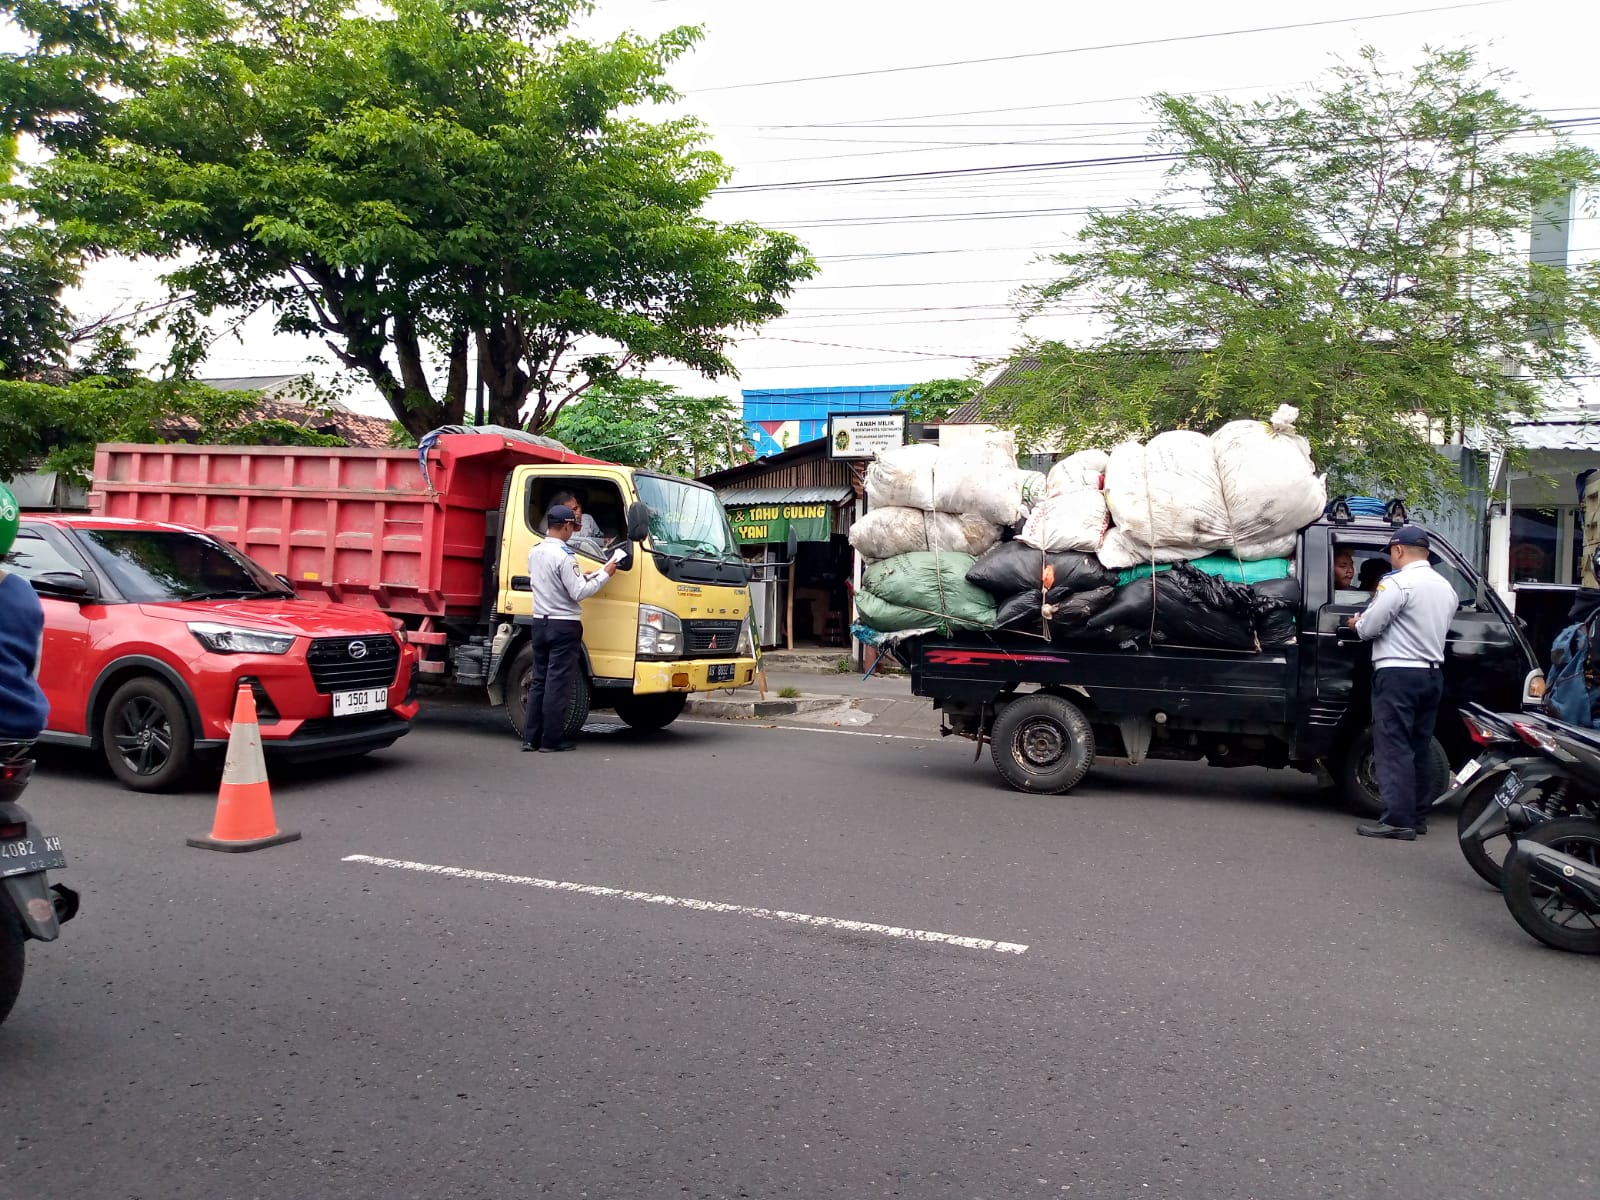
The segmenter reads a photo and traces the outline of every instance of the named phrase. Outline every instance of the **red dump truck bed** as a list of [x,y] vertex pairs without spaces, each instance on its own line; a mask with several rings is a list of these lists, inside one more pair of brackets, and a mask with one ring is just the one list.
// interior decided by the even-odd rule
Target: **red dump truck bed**
[[500,510],[506,476],[521,464],[591,463],[597,460],[488,434],[457,434],[440,436],[428,454],[428,477],[424,477],[417,451],[249,446],[103,444],[97,448],[89,509],[103,516],[175,522],[203,528],[229,541],[269,569],[290,579],[300,593],[404,615],[474,617],[480,612],[485,576],[486,513]]

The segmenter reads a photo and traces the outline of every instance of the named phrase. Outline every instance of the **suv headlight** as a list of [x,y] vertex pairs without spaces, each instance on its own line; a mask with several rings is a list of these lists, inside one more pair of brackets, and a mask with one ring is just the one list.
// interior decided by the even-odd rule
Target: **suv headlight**
[[735,656],[740,658],[753,657],[755,653],[753,640],[751,632],[751,620],[747,617],[741,628],[735,651]]
[[638,618],[636,651],[639,656],[674,658],[683,653],[684,641],[682,622],[676,615],[654,606],[640,605]]
[[186,625],[192,635],[210,651],[221,654],[252,653],[279,655],[287,653],[294,643],[295,635],[277,633],[207,622],[191,622]]

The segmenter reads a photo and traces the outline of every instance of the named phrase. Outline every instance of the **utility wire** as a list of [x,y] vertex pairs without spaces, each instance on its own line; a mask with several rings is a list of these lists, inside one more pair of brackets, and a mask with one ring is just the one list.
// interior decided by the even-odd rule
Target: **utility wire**
[[968,66],[1057,57],[1110,50],[1185,43],[1239,36],[1349,24],[1353,22],[1388,19],[1478,8],[1498,6],[1506,0],[1474,0],[1470,2],[1407,10],[1373,13],[1312,21],[1242,28],[1014,54],[770,80],[765,80],[690,89],[688,94],[699,94],[878,76]]

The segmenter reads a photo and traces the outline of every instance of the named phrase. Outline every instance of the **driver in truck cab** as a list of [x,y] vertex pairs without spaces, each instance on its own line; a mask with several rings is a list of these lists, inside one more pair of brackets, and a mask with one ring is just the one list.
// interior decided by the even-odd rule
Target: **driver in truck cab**
[[36,679],[42,646],[44,619],[42,604],[30,582],[21,575],[5,572],[4,565],[11,553],[19,526],[20,510],[13,493],[0,483],[0,742],[32,743],[44,728],[48,715],[48,702]]

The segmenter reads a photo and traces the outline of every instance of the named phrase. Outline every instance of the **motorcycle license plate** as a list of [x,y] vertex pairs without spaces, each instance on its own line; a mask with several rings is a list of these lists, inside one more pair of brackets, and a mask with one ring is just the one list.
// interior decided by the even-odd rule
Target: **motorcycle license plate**
[[0,841],[0,878],[62,868],[67,865],[60,838],[52,836],[31,836]]
[[1465,765],[1456,775],[1454,781],[1454,786],[1459,787],[1465,784],[1481,770],[1481,763],[1475,759]]
[[707,673],[708,682],[712,683],[725,682],[732,682],[735,677],[735,664],[729,663],[725,664],[713,664],[708,666]]
[[332,715],[336,717],[385,710],[388,706],[388,688],[377,688],[332,693]]
[[1522,784],[1514,772],[1508,772],[1505,779],[1494,795],[1494,802],[1502,808],[1507,808],[1516,800],[1522,789]]

